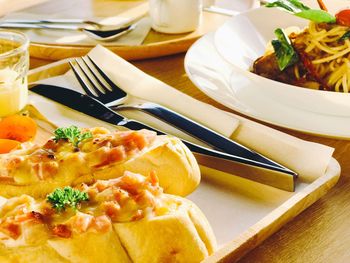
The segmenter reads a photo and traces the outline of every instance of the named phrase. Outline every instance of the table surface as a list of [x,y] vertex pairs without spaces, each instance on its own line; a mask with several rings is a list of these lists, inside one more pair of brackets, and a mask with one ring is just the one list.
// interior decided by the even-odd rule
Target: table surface
[[[342,172],[341,177],[338,183],[331,191],[269,238],[238,262],[267,262],[271,263],[276,262],[348,262],[350,258],[350,159],[346,154],[350,154],[350,141],[319,137],[268,125],[299,138],[323,144],[336,148],[334,156],[339,162],[342,168]],[[185,53],[171,56],[132,62],[135,65],[145,72],[195,98],[224,110],[231,111],[231,110],[219,104],[207,96],[194,86],[187,76],[183,67]],[[11,4],[6,5],[5,9],[8,8],[8,12],[27,6],[31,3],[43,2],[46,0],[0,0],[1,12],[6,13],[3,7],[3,2],[7,1]],[[50,63],[50,61],[31,59],[31,68]],[[337,0],[325,0],[324,2],[329,5],[331,1],[333,5]],[[334,9],[340,9],[336,4]]]

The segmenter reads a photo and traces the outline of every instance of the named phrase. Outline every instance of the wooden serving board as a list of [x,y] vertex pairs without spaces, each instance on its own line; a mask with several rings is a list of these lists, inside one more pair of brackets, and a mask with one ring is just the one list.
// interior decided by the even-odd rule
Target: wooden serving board
[[[202,179],[199,187],[188,197],[198,205],[207,217],[213,229],[218,241],[219,249],[203,262],[235,262],[283,226],[325,194],[331,188],[335,185],[339,178],[340,172],[340,166],[336,160],[332,159],[325,174],[311,183],[304,183],[298,182],[294,193],[284,191],[244,179],[233,175],[202,167]],[[74,124],[81,127],[101,126],[112,127],[107,124],[75,111],[35,94],[30,94],[30,102],[44,115],[51,121],[59,126]],[[29,82],[42,80],[64,74],[69,68],[67,59],[29,71]]]
[[[144,41],[142,45],[134,46],[121,46],[106,44],[101,42],[102,45],[108,45],[109,49],[127,60],[133,60],[157,57],[179,53],[186,51],[198,38],[209,32],[214,30],[228,19],[229,16],[206,12],[203,11],[202,22],[197,30],[193,32],[184,34],[164,34],[151,30]],[[142,0],[117,1],[105,0],[74,0],[76,1],[67,0],[57,1],[51,0],[20,11],[21,12],[37,14],[45,14],[46,17],[51,14],[54,16],[57,12],[71,14],[76,18],[103,17],[115,16],[131,9],[139,9],[144,8],[148,9],[148,1]],[[38,43],[33,40],[30,47],[30,53],[32,57],[48,60],[58,60],[70,57],[84,55],[94,46],[88,45],[80,45],[75,43],[74,45],[64,44]]]

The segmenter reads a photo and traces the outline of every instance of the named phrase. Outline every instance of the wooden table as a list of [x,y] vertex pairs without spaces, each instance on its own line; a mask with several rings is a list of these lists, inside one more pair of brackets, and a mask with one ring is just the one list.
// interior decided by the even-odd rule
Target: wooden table
[[[293,220],[251,252],[243,258],[240,262],[269,262],[267,263],[279,262],[349,262],[350,258],[350,156],[350,141],[319,137],[302,133],[274,127],[275,128],[303,139],[328,145],[336,149],[334,156],[339,162],[342,168],[342,175],[337,185],[326,195],[309,208],[299,215]],[[185,53],[171,56],[134,62],[133,63],[143,71],[196,98],[225,110],[230,111],[230,110],[212,100],[194,86],[185,74],[183,66]],[[32,59],[31,64],[32,69],[33,68],[50,62]],[[328,0],[327,2],[337,0]],[[25,2],[28,4],[29,0]]]

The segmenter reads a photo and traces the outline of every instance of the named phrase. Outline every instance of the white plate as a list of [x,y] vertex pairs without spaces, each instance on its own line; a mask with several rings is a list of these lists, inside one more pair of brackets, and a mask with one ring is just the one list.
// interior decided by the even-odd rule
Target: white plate
[[[343,116],[326,115],[297,108],[290,104],[287,104],[280,98],[269,95],[264,88],[259,86],[260,82],[264,79],[238,67],[233,65],[222,58],[215,47],[214,40],[214,33],[210,33],[197,41],[189,50],[186,55],[185,62],[185,69],[189,77],[202,91],[215,100],[232,109],[251,117],[270,123],[284,127],[309,133],[340,138],[350,138],[350,118]],[[266,80],[272,83],[277,82]]]
[[323,91],[301,88],[264,78],[249,72],[249,70],[256,59],[264,54],[268,42],[275,38],[274,31],[277,28],[287,28],[293,26],[303,29],[307,24],[307,20],[299,18],[280,10],[272,8],[260,8],[242,13],[232,18],[219,28],[215,34],[215,45],[220,55],[244,74],[251,79],[251,83],[245,86],[246,89],[251,89],[253,92],[262,90],[271,97],[293,107],[326,115],[343,116],[350,117],[350,94]]

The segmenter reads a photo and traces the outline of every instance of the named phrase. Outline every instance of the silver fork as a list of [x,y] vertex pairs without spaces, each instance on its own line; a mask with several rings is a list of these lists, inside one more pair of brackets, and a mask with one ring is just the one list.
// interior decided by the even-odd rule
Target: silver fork
[[[237,154],[238,144],[216,132],[180,114],[170,109],[155,103],[150,102],[131,97],[114,83],[89,56],[74,59],[75,64],[69,62],[72,69],[83,89],[88,95],[98,100],[107,106],[115,110],[128,109],[134,109],[143,111],[175,127],[212,147],[230,154]],[[241,145],[239,145],[239,149],[242,153]],[[131,100],[131,104],[127,102]]]
[[[243,158],[251,158],[253,153],[254,157],[266,162],[267,158],[212,130],[168,108],[152,102],[138,100],[138,102],[130,104],[126,104],[128,97],[127,93],[118,87],[98,66],[89,56],[79,59],[74,59],[75,63],[70,62],[70,66],[85,92],[92,97],[115,110],[124,109],[134,109],[143,111],[175,127],[205,143],[217,149],[227,153],[240,156]],[[272,163],[277,164],[270,160],[268,160]]]

